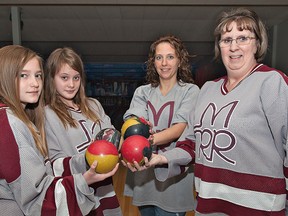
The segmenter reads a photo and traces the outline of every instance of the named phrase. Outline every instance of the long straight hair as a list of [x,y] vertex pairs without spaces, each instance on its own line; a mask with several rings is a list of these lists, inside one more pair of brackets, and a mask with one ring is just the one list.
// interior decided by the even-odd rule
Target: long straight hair
[[78,127],[78,124],[76,120],[72,118],[71,114],[68,110],[67,105],[60,99],[58,94],[56,88],[54,80],[55,76],[61,69],[66,64],[79,73],[81,78],[81,82],[80,87],[78,91],[73,99],[73,101],[80,109],[84,116],[91,120],[95,122],[99,122],[99,118],[97,114],[89,105],[89,100],[85,93],[85,77],[86,79],[83,63],[79,55],[72,49],[68,47],[60,48],[53,51],[48,58],[46,62],[45,69],[45,101],[46,105],[49,105],[51,109],[55,112],[66,129],[69,124],[72,127]]
[[44,78],[42,62],[42,58],[33,51],[28,48],[23,47],[18,45],[9,45],[0,49],[0,101],[9,107],[15,115],[17,117],[26,124],[32,134],[34,140],[37,148],[45,158],[48,154],[44,126],[44,106],[43,91],[40,95],[38,102],[34,104],[27,104],[24,109],[23,105],[20,100],[19,89],[19,79],[21,71],[27,63],[32,59],[36,58],[39,62],[41,68],[42,74],[42,83]]

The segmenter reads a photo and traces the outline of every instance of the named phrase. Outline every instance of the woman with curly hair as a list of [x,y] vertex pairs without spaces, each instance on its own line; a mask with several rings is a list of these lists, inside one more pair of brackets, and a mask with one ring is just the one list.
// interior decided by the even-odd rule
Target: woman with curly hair
[[[148,120],[151,124],[153,132],[149,139],[152,146],[153,152],[151,159],[145,158],[146,164],[141,166],[136,162],[133,164],[123,162],[129,169],[124,192],[126,196],[133,196],[133,204],[139,207],[142,216],[179,215],[185,215],[186,212],[194,209],[193,188],[193,173],[186,160],[189,156],[185,146],[177,146],[176,142],[186,127],[188,122],[189,116],[193,113],[195,104],[199,89],[193,82],[189,61],[189,55],[181,40],[174,36],[165,36],[158,39],[151,45],[147,65],[147,74],[146,78],[149,84],[138,87],[135,92],[129,108],[124,115],[124,120],[132,116],[142,117]],[[171,178],[171,174],[175,175],[176,172],[178,174]]]

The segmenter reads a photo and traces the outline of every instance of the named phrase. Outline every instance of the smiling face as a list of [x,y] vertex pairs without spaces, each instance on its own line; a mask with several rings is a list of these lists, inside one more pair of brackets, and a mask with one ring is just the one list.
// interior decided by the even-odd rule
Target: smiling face
[[169,80],[173,79],[177,80],[177,73],[180,62],[180,61],[176,54],[175,49],[170,45],[172,44],[164,42],[159,44],[158,44],[155,51],[155,56],[154,65],[158,74],[159,74],[160,80]]
[[55,74],[54,80],[57,93],[61,100],[67,105],[72,107],[73,105],[73,100],[78,91],[80,87],[81,81],[81,77],[79,73],[73,69],[67,64],[64,64],[61,68],[59,72]]
[[40,66],[39,60],[37,58],[33,58],[29,61],[28,61],[20,72],[19,77],[19,91],[20,99],[21,103],[25,106],[30,103],[37,103],[42,90],[43,84],[43,72]]
[[[252,69],[257,63],[256,59],[255,58],[255,54],[257,50],[256,42],[258,42],[254,39],[251,39],[249,44],[243,45],[238,45],[235,40],[232,41],[231,45],[221,48],[221,54],[222,60],[227,70],[228,74],[238,72],[243,74],[245,73],[249,73]],[[236,22],[232,22],[229,27],[230,32],[226,32],[221,35],[221,40],[225,39],[235,39],[241,37],[250,37],[254,38],[255,34],[252,32],[248,30],[244,30],[242,31],[238,30]]]

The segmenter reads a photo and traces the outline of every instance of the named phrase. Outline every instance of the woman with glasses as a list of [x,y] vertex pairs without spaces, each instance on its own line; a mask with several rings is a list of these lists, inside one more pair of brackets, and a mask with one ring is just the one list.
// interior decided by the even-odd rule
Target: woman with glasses
[[207,82],[201,89],[196,106],[194,122],[194,134],[185,137],[193,141],[196,136],[195,180],[198,203],[195,215],[285,215],[286,194],[288,171],[287,153],[288,99],[287,77],[282,72],[261,63],[266,53],[268,43],[266,31],[263,23],[255,12],[244,8],[238,8],[221,14],[218,24],[214,32],[215,38],[215,57],[221,59],[227,71],[227,75],[216,80]]

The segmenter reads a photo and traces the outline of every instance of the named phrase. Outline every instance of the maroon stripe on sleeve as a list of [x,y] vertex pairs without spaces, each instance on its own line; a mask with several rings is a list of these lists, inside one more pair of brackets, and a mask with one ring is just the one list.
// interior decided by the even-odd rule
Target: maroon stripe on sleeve
[[63,178],[62,185],[65,187],[67,198],[68,203],[67,203],[69,211],[69,214],[75,216],[82,215],[79,207],[77,202],[75,190],[74,180],[73,176],[70,176]]
[[1,127],[0,134],[0,178],[5,180],[9,183],[17,179],[20,175],[21,170],[20,165],[20,159],[18,146],[8,120],[6,109],[0,109],[0,123]]
[[[119,207],[119,202],[117,197],[115,193],[115,195],[111,197],[102,198],[100,201],[100,204],[98,208],[97,209],[90,212],[88,216],[93,215],[93,212],[97,212],[96,214],[94,213],[94,215],[101,216],[103,216],[103,211],[107,211],[108,212],[107,210],[111,209],[111,210],[115,209]],[[113,186],[113,181],[112,177],[109,177],[102,181],[94,183],[95,184],[89,185],[89,186],[93,188],[96,192],[97,190],[97,189],[103,186],[110,185],[112,184]]]
[[[68,176],[64,178],[63,178],[61,183],[65,189],[68,203],[67,204],[69,211],[69,215],[74,216],[82,216],[82,214],[77,202],[75,190],[74,180],[73,176]],[[56,216],[56,212],[55,195],[54,197],[55,190],[55,186],[57,182],[61,177],[56,177],[53,181],[46,193],[45,198],[42,205],[41,215],[44,216]]]
[[44,216],[56,216],[56,211],[55,198],[54,193],[55,189],[55,185],[57,181],[60,178],[55,178],[46,192],[46,194],[42,204],[41,215]]
[[102,216],[104,211],[106,210],[106,211],[110,209],[112,210],[118,208],[119,206],[119,204],[117,196],[115,195],[116,196],[104,198],[100,200],[100,206],[96,209],[97,215],[98,216]]
[[179,141],[176,143],[176,147],[180,148],[188,152],[192,158],[194,162],[195,158],[195,142],[191,140],[187,139],[183,141]]
[[69,162],[71,158],[72,157],[67,157],[65,158],[64,158],[63,162],[63,166],[64,170],[62,174],[63,178],[65,176],[71,176],[72,174],[70,169],[70,165]]

